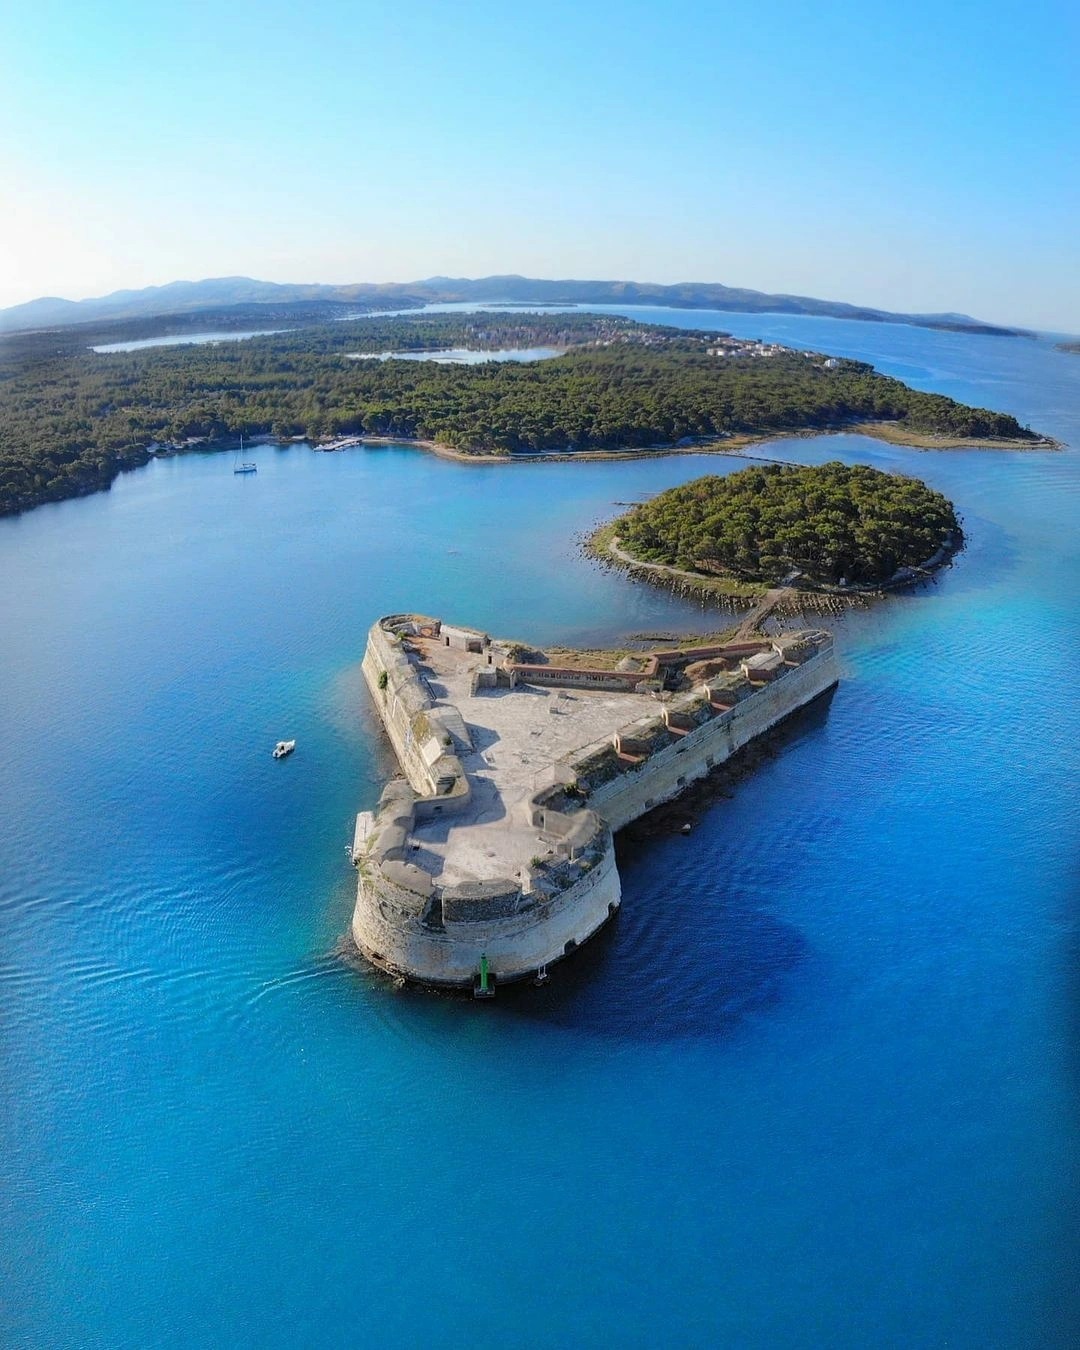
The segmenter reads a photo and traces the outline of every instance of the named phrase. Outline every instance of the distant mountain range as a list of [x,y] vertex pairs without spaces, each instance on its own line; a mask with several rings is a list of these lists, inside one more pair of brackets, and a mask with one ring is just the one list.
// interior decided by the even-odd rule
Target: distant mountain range
[[228,306],[302,307],[310,314],[321,306],[350,306],[360,309],[411,308],[429,303],[518,301],[548,304],[630,304],[727,311],[793,314],[905,324],[988,335],[1021,335],[1025,330],[1001,327],[958,314],[904,314],[807,297],[771,294],[714,283],[691,282],[668,285],[623,281],[549,280],[509,275],[476,279],[437,277],[411,283],[359,283],[346,285],[282,284],[237,277],[175,282],[78,301],[45,297],[0,310],[0,332],[48,329],[80,323],[179,315]]

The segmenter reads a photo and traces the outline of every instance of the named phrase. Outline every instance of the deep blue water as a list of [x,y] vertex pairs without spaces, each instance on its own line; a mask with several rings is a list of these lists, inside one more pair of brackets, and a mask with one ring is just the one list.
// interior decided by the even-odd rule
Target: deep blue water
[[[782,443],[777,453],[810,462],[839,456],[918,473],[959,503],[970,547],[938,583],[840,624],[845,679],[830,702],[796,721],[776,756],[695,814],[694,834],[623,842],[624,907],[613,927],[544,989],[481,1005],[394,989],[333,955],[354,897],[345,851],[356,810],[373,806],[388,762],[358,674],[367,625],[380,613],[412,606],[532,640],[582,641],[709,624],[701,609],[600,570],[580,555],[574,538],[624,500],[740,462],[693,456],[587,465],[461,466],[395,447],[316,456],[304,448],[252,447],[259,475],[234,478],[229,455],[157,460],[100,495],[0,522],[0,690],[4,753],[0,792],[0,1187],[4,1260],[0,1339],[9,1346],[748,1346],[1068,1346],[1080,1331],[1076,829],[1078,820],[1078,454],[914,453],[851,437]],[[1010,411],[1080,448],[1080,361],[1033,341],[978,338],[862,323],[662,312],[664,318],[865,357],[921,386]],[[298,753],[275,765],[268,750],[279,736],[297,737]]]

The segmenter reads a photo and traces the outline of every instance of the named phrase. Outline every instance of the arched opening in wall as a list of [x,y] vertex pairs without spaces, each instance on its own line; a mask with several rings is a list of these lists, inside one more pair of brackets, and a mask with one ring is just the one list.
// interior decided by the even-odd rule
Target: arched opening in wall
[[572,939],[565,943],[563,951],[564,956],[572,953],[577,948],[577,941]]

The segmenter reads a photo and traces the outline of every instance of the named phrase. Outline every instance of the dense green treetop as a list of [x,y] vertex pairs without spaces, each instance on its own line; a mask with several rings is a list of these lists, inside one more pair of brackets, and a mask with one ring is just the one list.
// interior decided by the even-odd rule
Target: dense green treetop
[[[710,354],[724,337],[588,314],[485,313],[370,318],[321,324],[243,341],[98,354],[88,346],[125,337],[121,324],[22,334],[0,341],[0,513],[106,486],[121,469],[146,462],[149,445],[220,441],[238,434],[317,439],[358,433],[435,441],[468,452],[504,454],[564,450],[645,448],[734,433],[823,428],[854,420],[898,420],[914,431],[965,437],[1033,437],[1012,418],[914,390],[858,361],[827,361],[820,354],[744,347],[725,357]],[[489,362],[473,366],[354,359],[355,353],[465,346],[482,349],[540,345],[566,347],[566,355],[531,364]]]
[[795,570],[816,584],[879,584],[889,581],[900,568],[923,565],[956,536],[960,528],[950,501],[918,480],[859,466],[832,462],[816,467],[761,465],[726,476],[707,476],[664,492],[620,518],[615,527],[623,550],[642,560],[743,579],[777,582]]

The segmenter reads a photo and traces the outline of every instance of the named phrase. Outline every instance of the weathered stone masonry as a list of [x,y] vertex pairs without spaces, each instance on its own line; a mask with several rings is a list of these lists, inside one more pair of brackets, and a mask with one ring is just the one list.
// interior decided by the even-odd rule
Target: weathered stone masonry
[[[484,954],[496,979],[506,981],[528,976],[567,955],[602,926],[621,902],[611,833],[679,792],[837,682],[838,674],[831,636],[819,631],[674,652],[652,653],[636,672],[589,671],[512,662],[508,648],[479,633],[415,615],[394,615],[372,626],[363,671],[405,777],[388,783],[375,813],[359,815],[352,856],[359,875],[352,934],[361,952],[377,966],[427,984],[469,986]],[[545,759],[540,781],[515,800],[506,776],[473,746],[471,729],[458,707],[435,694],[423,670],[444,648],[466,665],[468,707],[483,717],[486,698],[606,699],[601,690],[620,691],[608,704],[642,713],[595,741]],[[672,693],[663,688],[672,670],[703,674],[691,689]],[[530,757],[547,738],[535,728],[523,743]],[[484,830],[483,842],[500,841],[494,848],[475,847]]]

